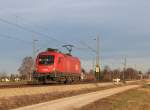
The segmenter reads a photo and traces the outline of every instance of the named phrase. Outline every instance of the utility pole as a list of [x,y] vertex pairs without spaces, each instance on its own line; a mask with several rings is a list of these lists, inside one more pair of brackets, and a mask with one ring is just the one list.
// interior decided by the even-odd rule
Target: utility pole
[[93,68],[93,72],[95,69],[95,57],[92,58],[93,66],[92,64]]
[[32,81],[32,74],[34,72],[35,68],[35,62],[36,50],[36,43],[38,40],[33,37],[32,46],[33,51],[32,49],[33,53],[33,57],[32,55],[33,62],[32,73],[31,72],[30,75],[30,81]]
[[127,82],[126,81],[125,76],[126,69],[127,59],[125,56],[124,60],[124,64],[123,62],[124,67],[123,72],[123,83]]
[[99,36],[97,36],[97,44],[96,55],[97,53],[96,58],[96,64],[99,65],[100,65],[100,60],[99,62],[100,58],[100,49]]
[[101,79],[100,78],[100,45],[99,36],[97,36],[96,41],[97,42],[96,47],[96,64],[95,75],[97,80]]

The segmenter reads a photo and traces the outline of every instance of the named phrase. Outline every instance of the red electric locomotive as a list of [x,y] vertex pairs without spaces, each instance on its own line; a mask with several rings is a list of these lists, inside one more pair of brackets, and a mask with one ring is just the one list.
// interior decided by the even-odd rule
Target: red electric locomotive
[[50,48],[46,51],[39,53],[36,59],[35,67],[36,69],[33,75],[33,78],[41,82],[41,81],[45,83],[45,82],[54,81],[61,82],[65,82],[65,83],[74,81],[79,80],[80,80],[81,74],[81,67],[80,60],[76,57],[74,57],[69,54],[65,54],[60,52],[56,49],[52,49]]

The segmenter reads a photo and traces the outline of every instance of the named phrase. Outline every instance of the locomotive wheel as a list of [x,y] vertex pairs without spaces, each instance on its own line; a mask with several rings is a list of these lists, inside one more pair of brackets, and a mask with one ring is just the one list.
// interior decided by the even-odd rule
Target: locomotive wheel
[[73,82],[72,78],[70,77],[66,77],[66,79],[64,83],[66,84],[70,83],[69,84]]

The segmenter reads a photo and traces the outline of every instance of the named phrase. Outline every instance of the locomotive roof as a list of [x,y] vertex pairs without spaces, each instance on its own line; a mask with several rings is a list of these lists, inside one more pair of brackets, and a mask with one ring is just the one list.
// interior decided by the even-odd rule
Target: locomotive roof
[[53,51],[58,52],[59,50],[58,49],[48,48],[47,47],[47,51]]
[[57,49],[49,48],[47,50],[39,53],[40,56],[40,54],[43,55],[41,54],[45,55],[43,54],[47,55],[51,53],[54,54],[61,54],[65,56],[68,56],[79,59],[78,57],[74,56],[70,55],[72,54],[67,53],[63,53]]
[[69,56],[75,58],[79,59],[77,58],[79,57],[76,57],[66,53],[66,54],[59,51],[42,51],[44,52],[40,52],[39,55],[41,54],[42,56],[42,54],[45,55],[43,54],[47,55],[51,53],[54,54],[61,54],[65,56]]

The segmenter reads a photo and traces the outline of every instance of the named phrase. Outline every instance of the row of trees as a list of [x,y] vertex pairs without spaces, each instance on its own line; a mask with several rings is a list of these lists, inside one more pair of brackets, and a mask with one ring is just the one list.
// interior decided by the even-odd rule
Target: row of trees
[[21,80],[29,80],[31,76],[32,73],[33,61],[32,57],[25,57],[23,60],[21,65],[18,70],[19,74],[8,74],[5,72],[0,72],[0,81],[2,81],[2,79],[6,79],[6,78],[10,80],[11,81],[15,81],[16,78],[19,78]]
[[111,81],[110,80],[118,78],[123,79],[123,77],[127,80],[132,80],[139,79],[144,78],[142,79],[150,78],[150,71],[146,72],[147,73],[142,73],[142,72],[137,70],[133,68],[128,68],[124,70],[121,70],[117,69],[111,70],[107,65],[101,73],[103,77],[103,80],[107,81]]
[[[117,69],[111,70],[110,67],[106,66],[101,72],[101,76],[100,74],[102,80],[107,81],[112,81],[110,80],[118,78],[123,79],[123,73],[124,75],[126,80],[140,79],[142,76],[142,78],[146,78],[150,77],[150,71],[149,71],[146,73],[142,73],[141,71],[137,71],[136,69],[131,68],[127,68],[125,71]],[[18,76],[17,74],[12,74],[8,76],[5,72],[0,73],[0,79],[4,78],[8,78],[12,80],[14,80],[16,78],[20,78],[22,80],[30,80],[31,75],[32,73],[34,61],[32,58],[33,57],[25,57],[23,60],[21,65],[18,70],[19,72]],[[90,73],[94,75],[94,71],[91,70],[91,71],[87,73]]]
[[0,72],[0,81],[7,79],[7,80],[11,81],[15,81],[16,79],[20,79],[20,78],[19,74],[15,74],[11,73],[12,74],[8,74],[5,72]]
[[33,61],[32,57],[25,57],[23,60],[21,65],[18,70],[20,75],[20,78],[23,80],[30,80],[33,70],[34,59]]

